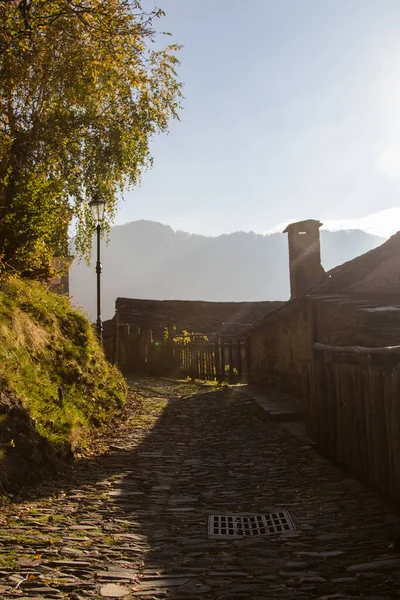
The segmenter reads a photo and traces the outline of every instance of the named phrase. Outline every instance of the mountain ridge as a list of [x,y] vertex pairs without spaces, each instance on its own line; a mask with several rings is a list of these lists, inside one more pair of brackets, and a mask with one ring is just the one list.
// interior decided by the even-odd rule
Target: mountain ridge
[[[171,226],[150,220],[139,220],[111,227],[108,246],[102,240],[101,257],[103,267],[102,286],[103,320],[113,317],[116,297],[162,300],[174,299],[231,302],[273,300],[287,300],[289,296],[289,271],[287,235],[282,233],[261,234],[239,231],[214,237],[174,230]],[[332,232],[321,230],[321,253],[323,267],[328,270],[380,245],[386,239],[358,230],[344,230]],[[95,250],[93,245],[91,269],[82,262],[73,261],[70,271],[70,290],[74,303],[79,304],[94,320],[96,299]]]

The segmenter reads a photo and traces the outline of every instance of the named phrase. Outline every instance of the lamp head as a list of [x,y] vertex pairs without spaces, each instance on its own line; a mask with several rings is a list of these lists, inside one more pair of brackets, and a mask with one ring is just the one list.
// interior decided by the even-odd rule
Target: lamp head
[[99,195],[95,194],[92,201],[89,204],[92,214],[94,221],[99,224],[103,223],[105,208],[105,201],[101,199]]

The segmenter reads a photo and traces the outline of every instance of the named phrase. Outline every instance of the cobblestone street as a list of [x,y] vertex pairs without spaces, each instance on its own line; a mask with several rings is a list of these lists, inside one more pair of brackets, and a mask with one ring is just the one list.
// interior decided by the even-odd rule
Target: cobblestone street
[[[396,533],[398,520],[388,504],[318,454],[312,445],[268,418],[260,406],[241,391],[222,390],[212,387],[144,380],[130,384],[142,399],[139,409],[133,400],[127,408],[122,427],[113,431],[108,450],[99,457],[82,459],[59,486],[42,485],[35,499],[15,504],[1,527],[0,570],[0,598],[90,598],[113,597],[244,600],[364,598],[370,600],[400,598],[400,554],[389,547]],[[275,508],[289,510],[297,529],[287,534],[218,541],[207,537],[208,514],[268,512]]]

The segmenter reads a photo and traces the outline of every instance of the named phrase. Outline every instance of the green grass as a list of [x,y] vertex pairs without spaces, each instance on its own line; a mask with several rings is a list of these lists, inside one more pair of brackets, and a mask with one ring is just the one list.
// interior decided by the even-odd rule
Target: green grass
[[0,389],[10,392],[21,401],[35,422],[36,429],[54,445],[75,450],[84,447],[86,438],[90,430],[110,422],[111,418],[119,412],[125,400],[126,390],[123,379],[118,370],[107,362],[90,323],[80,312],[72,308],[67,298],[51,293],[47,287],[39,282],[23,280],[15,276],[3,276],[0,280]]
[[35,536],[27,534],[25,535],[20,533],[15,535],[7,534],[2,534],[2,539],[4,543],[17,544],[22,544],[26,546],[30,546],[34,547],[41,546],[51,546],[55,544],[62,544],[62,537],[58,536],[43,535],[39,534],[35,534]]
[[4,568],[9,569],[18,567],[18,564],[15,559],[16,557],[16,552],[14,551],[10,551],[6,554],[4,554],[0,553],[0,568]]

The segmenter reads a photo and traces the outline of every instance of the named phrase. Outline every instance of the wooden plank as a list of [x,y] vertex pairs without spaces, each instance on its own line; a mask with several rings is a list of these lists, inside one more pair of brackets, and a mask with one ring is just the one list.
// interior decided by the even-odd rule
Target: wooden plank
[[237,341],[237,365],[238,377],[241,378],[242,374],[242,342],[239,338]]
[[222,339],[220,345],[221,367],[220,365],[221,377],[223,381],[225,378],[226,357],[225,348],[225,341],[226,340]]
[[195,374],[194,369],[195,365],[194,356],[194,351],[192,339],[188,345],[189,365],[189,376],[193,379],[195,378]]
[[179,358],[179,364],[180,378],[184,378],[185,377],[184,360],[184,353],[183,340],[179,340],[178,344]]
[[195,373],[195,379],[199,379],[199,357],[198,346],[196,342],[196,340],[193,345],[194,351],[194,357],[195,367],[194,371]]
[[206,379],[206,347],[204,343],[205,342],[203,342],[200,347],[201,349],[201,379],[204,380]]
[[203,380],[204,378],[204,371],[203,362],[204,354],[203,349],[203,345],[200,340],[198,344],[199,354],[199,379]]
[[191,367],[190,371],[191,371],[190,375],[192,379],[195,379],[196,377],[196,372],[195,351],[193,339],[190,344],[190,353]]
[[229,371],[229,378],[231,382],[233,379],[234,373],[233,354],[233,342],[232,338],[230,338],[228,348]]
[[251,377],[251,343],[250,336],[248,336],[245,343],[245,358],[246,370],[246,374],[249,380]]
[[337,435],[336,424],[336,419],[337,397],[335,375],[330,365],[322,363],[325,376],[324,381],[325,387],[324,391],[325,401],[325,416],[324,418],[327,424],[328,438],[326,441],[326,453],[332,458],[336,458],[337,444],[336,433]]
[[195,371],[194,350],[193,341],[192,336],[188,345],[189,361],[190,364],[189,369],[189,375],[191,379],[195,379]]
[[221,357],[221,344],[220,339],[217,340],[219,341],[214,344],[215,350],[215,356],[216,374],[216,378],[219,383],[222,381]]
[[213,344],[210,344],[211,364],[211,375],[212,375],[211,379],[213,380],[217,380],[217,376],[215,362],[215,355],[216,351],[215,347],[215,343],[211,343]]
[[186,377],[185,358],[185,350],[183,340],[180,341],[181,355],[181,367],[182,377],[184,378]]
[[395,442],[393,438],[392,416],[393,412],[393,407],[392,382],[394,375],[392,368],[390,372],[385,374],[384,383],[384,394],[383,392],[384,400],[384,416],[386,429],[387,443],[387,485],[389,497],[394,498],[395,488],[395,459],[394,448]]
[[391,379],[391,388],[392,402],[390,418],[392,430],[392,439],[393,449],[392,449],[394,464],[393,485],[392,483],[393,497],[400,501],[400,367],[396,365],[393,370],[393,375]]
[[366,441],[366,407],[367,405],[364,374],[365,365],[353,365],[354,383],[354,389],[357,402],[355,409],[356,428],[357,428],[359,444],[358,451],[358,461],[360,473],[366,474],[368,467],[367,454],[363,451]]
[[400,346],[373,347],[353,346],[333,346],[320,343],[317,342],[313,344],[314,350],[323,352],[336,353],[362,354],[366,355],[381,354],[389,354],[400,355]]
[[206,379],[208,380],[212,380],[211,367],[211,348],[210,343],[207,343],[206,348]]

